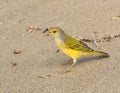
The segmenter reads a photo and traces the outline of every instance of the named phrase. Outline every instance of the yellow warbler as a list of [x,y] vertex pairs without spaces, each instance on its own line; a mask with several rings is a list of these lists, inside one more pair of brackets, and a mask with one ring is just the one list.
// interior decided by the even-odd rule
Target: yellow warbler
[[53,35],[54,39],[56,43],[56,44],[61,51],[65,54],[73,59],[73,63],[71,67],[77,62],[77,59],[83,56],[90,55],[102,55],[104,57],[108,57],[110,56],[106,53],[100,51],[96,51],[87,46],[86,44],[82,42],[77,40],[74,38],[73,38],[65,33],[61,28],[57,27],[50,27],[48,30],[48,28],[42,33],[48,32],[49,35]]

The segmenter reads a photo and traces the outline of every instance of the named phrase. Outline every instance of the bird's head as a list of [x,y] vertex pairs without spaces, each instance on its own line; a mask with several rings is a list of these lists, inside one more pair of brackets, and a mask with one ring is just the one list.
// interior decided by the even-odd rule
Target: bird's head
[[48,32],[49,35],[52,35],[56,37],[56,36],[60,36],[63,32],[64,33],[62,29],[58,27],[51,27],[46,29],[42,32],[44,33]]

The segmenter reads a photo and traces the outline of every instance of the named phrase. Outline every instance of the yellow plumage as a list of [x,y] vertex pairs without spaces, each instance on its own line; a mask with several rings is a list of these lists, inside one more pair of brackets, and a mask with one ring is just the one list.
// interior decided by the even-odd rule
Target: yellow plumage
[[82,56],[96,54],[94,55],[98,54],[106,57],[108,57],[110,56],[106,53],[100,51],[96,51],[90,48],[85,44],[84,43],[73,38],[66,34],[61,28],[57,27],[50,27],[50,28],[45,30],[44,32],[48,31],[48,34],[53,35],[55,40],[56,44],[61,51],[65,54],[73,59],[73,63],[72,66],[78,61],[76,60]]

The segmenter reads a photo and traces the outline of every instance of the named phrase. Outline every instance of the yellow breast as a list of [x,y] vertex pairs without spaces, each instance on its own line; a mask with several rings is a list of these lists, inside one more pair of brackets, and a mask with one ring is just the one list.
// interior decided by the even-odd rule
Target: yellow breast
[[66,46],[64,42],[61,42],[57,40],[56,43],[58,47],[63,53],[72,58],[76,58],[76,59],[80,57],[80,51],[79,51],[72,49],[70,49],[67,45]]

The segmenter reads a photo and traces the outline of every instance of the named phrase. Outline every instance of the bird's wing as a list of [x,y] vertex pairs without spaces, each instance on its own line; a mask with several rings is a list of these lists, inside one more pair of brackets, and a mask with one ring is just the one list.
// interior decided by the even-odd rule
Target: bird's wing
[[70,48],[76,50],[80,51],[79,50],[84,52],[91,51],[95,51],[89,47],[84,43],[73,38],[67,35],[66,35],[64,39],[64,43]]

